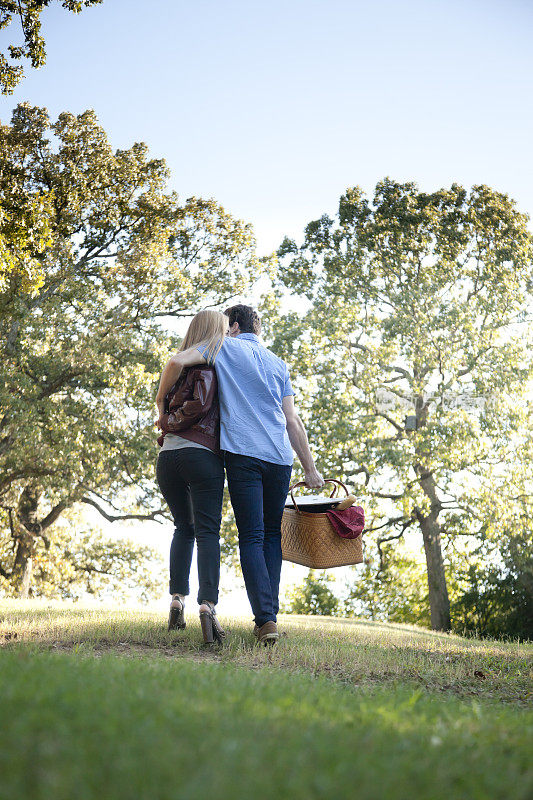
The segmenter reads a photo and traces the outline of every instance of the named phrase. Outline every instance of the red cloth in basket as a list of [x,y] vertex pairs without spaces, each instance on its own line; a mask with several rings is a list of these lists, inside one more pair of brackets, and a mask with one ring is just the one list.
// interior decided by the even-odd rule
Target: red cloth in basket
[[361,534],[364,528],[364,511],[362,507],[358,506],[351,506],[338,512],[336,509],[326,512],[329,519],[334,529],[339,536],[346,539],[355,539]]

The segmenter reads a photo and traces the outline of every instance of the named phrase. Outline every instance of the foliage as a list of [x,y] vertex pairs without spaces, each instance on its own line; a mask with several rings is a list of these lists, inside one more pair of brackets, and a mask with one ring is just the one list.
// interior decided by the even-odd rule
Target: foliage
[[468,567],[467,576],[468,589],[453,604],[454,629],[460,632],[469,632],[477,635],[493,637],[504,636],[533,640],[533,529],[530,527],[521,531],[502,531],[502,546],[500,550],[492,546],[482,548],[482,557]]
[[[277,293],[267,298],[263,308],[274,349],[292,364],[301,407],[323,472],[356,485],[369,518],[365,541],[380,545],[403,538],[409,531],[420,531],[425,549],[432,626],[446,630],[451,625],[443,541],[479,536],[484,527],[480,487],[489,485],[515,461],[515,436],[524,428],[525,390],[532,371],[529,313],[532,248],[526,218],[506,195],[480,185],[468,192],[456,184],[431,194],[420,192],[414,183],[400,184],[387,178],[378,184],[372,202],[356,187],[342,195],[336,220],[325,215],[307,226],[301,247],[286,239],[278,251],[280,262]],[[280,312],[286,291],[297,295],[290,305],[301,310],[284,315]],[[405,415],[414,421],[413,431],[406,428]]]
[[[33,189],[29,186],[21,187],[14,174],[6,170],[10,180],[5,181],[0,204],[0,293],[8,289],[10,275],[18,279],[22,291],[33,295],[44,283],[44,276],[41,263],[35,255],[51,244],[50,227],[51,205],[51,193]],[[7,160],[3,152],[0,158],[4,170]],[[0,144],[5,145],[5,138]]]
[[232,508],[227,485],[224,490],[222,510],[221,531],[221,559],[227,566],[231,568],[236,575],[242,578],[238,545],[238,533]]
[[455,599],[453,606],[454,629],[460,632],[469,631],[482,635],[533,638],[533,430],[530,423],[532,416],[531,401],[529,397],[512,418],[509,447],[513,449],[513,457],[493,473],[491,481],[482,484],[475,498],[475,513],[482,524],[476,547],[472,551],[468,560],[458,571],[458,576],[463,585],[463,591]]
[[[76,600],[92,595],[101,598],[114,599],[118,596],[147,602],[159,594],[164,583],[161,559],[158,553],[151,548],[137,545],[129,540],[120,538],[106,538],[101,532],[86,527],[79,528],[79,520],[70,520],[67,524],[53,526],[48,541],[39,540],[33,554],[32,596]],[[15,596],[19,593],[13,583],[0,576],[0,589],[5,596]],[[3,563],[9,559],[10,542],[4,537],[0,539],[0,552]]]
[[[39,68],[45,64],[46,60],[45,42],[41,32],[41,13],[53,0],[1,0],[0,5],[0,30],[7,28],[12,22],[13,17],[18,17],[21,27],[24,40],[24,45],[9,45],[7,49],[10,59],[15,62],[29,58],[32,68]],[[15,88],[24,76],[24,71],[22,66],[10,62],[6,55],[0,53],[0,89],[3,94],[12,94]],[[100,4],[103,0],[61,0],[61,4],[65,9],[74,13],[79,13],[86,7]]]
[[430,619],[427,580],[423,563],[404,549],[399,549],[392,544],[383,546],[382,567],[376,558],[370,555],[365,559],[365,563],[355,570],[356,576],[343,600],[344,613],[350,616],[354,615],[377,620],[420,625],[429,627]]
[[162,328],[162,321],[189,315],[200,307],[222,303],[245,289],[259,272],[250,227],[232,218],[215,201],[191,198],[182,204],[175,193],[166,193],[167,167],[161,159],[150,159],[144,143],[114,152],[91,110],[77,116],[65,112],[52,124],[45,110],[22,104],[15,110],[11,126],[0,126],[0,200],[17,192],[24,196],[45,196],[47,237],[36,239],[17,257],[24,264],[29,261],[40,263],[40,284],[28,285],[23,270],[10,270],[0,297],[1,381],[0,388],[0,502],[12,523],[2,532],[13,544],[12,556],[0,564],[0,573],[26,594],[30,587],[29,563],[39,539],[46,543],[49,529],[64,510],[80,502],[96,507],[108,521],[132,518],[161,519],[164,512],[154,480],[154,462],[157,455],[153,425],[153,398],[162,363],[179,342]]
[[325,572],[320,572],[317,576],[314,570],[309,570],[302,585],[293,588],[289,595],[288,600],[280,611],[284,613],[329,616],[336,616],[339,612],[339,601],[328,585],[332,578]]

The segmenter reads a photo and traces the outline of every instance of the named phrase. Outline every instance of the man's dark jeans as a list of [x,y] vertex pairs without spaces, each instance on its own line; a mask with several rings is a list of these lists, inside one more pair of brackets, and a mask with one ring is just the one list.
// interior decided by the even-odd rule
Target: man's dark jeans
[[224,478],[223,460],[208,449],[184,448],[160,452],[158,459],[156,475],[160,488],[173,516],[175,529],[170,551],[170,593],[189,594],[189,575],[195,538],[197,543],[198,576],[199,582],[198,602],[210,601],[217,604],[220,572],[220,531]]
[[281,541],[281,520],[289,486],[292,467],[288,465],[278,465],[254,457],[225,452],[225,463],[229,491],[239,535],[240,560],[248,596],[255,618],[255,623],[259,626],[270,620],[275,621],[279,608],[279,586],[282,560]]

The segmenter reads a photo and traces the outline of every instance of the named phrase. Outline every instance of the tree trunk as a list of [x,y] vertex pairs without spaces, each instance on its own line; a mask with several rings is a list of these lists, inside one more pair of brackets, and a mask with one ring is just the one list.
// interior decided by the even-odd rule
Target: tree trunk
[[[421,528],[426,559],[429,597],[431,626],[433,630],[449,631],[451,627],[451,619],[449,598],[447,588],[441,545],[441,530],[438,517],[443,507],[437,492],[437,487],[432,471],[426,468],[425,464],[428,453],[420,439],[414,448],[418,459],[415,468],[418,475],[421,488],[430,502],[430,510],[428,514],[423,514],[419,509],[415,508],[415,513]],[[418,394],[415,401],[417,429],[426,427],[429,408],[422,394]],[[420,365],[414,367],[413,374],[417,380],[421,372]]]
[[36,539],[41,527],[37,517],[40,492],[30,485],[25,487],[19,498],[17,513],[18,524],[16,532],[16,550],[12,576],[13,585],[22,599],[30,596],[33,570],[33,557],[36,543]]
[[449,631],[451,626],[450,609],[441,546],[440,527],[437,521],[430,515],[426,516],[418,515],[420,525],[422,533],[426,559],[431,621],[432,630]]
[[12,582],[20,598],[28,598],[30,595],[31,583],[33,571],[33,537],[29,534],[20,538],[19,537],[16,553],[12,576]]
[[430,513],[425,515],[418,509],[414,509],[419,522],[423,538],[426,559],[431,621],[431,627],[435,630],[449,631],[451,626],[450,606],[447,588],[441,545],[441,531],[438,518],[442,505],[437,494],[437,489],[433,475],[430,471],[423,470],[419,464],[417,470],[420,477],[420,485],[431,504]]
[[38,541],[42,539],[46,548],[50,547],[50,541],[44,533],[59,517],[64,510],[72,504],[73,500],[72,496],[64,498],[53,507],[41,520],[38,516],[39,504],[41,493],[39,488],[29,484],[22,491],[19,497],[16,510],[8,508],[10,529],[15,555],[11,570],[3,568],[1,573],[11,584],[20,597],[27,597],[31,595],[33,572],[33,562]]

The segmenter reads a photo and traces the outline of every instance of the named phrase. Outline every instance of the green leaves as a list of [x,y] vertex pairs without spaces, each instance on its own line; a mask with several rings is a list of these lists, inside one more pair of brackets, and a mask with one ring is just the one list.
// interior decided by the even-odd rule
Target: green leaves
[[326,572],[319,572],[317,576],[314,571],[310,569],[301,586],[294,587],[286,605],[281,609],[282,613],[328,616],[339,616],[340,609],[339,602],[330,588],[328,584],[331,579]]
[[[401,535],[422,520],[438,519],[439,532],[465,533],[480,528],[472,505],[481,484],[493,481],[494,469],[506,470],[515,457],[508,439],[523,427],[513,411],[533,373],[527,321],[533,249],[526,218],[507,195],[479,185],[468,191],[456,184],[433,193],[420,192],[414,183],[401,184],[386,178],[378,184],[370,202],[356,186],[340,198],[338,218],[322,217],[307,226],[301,247],[285,242],[279,250],[278,294],[293,292],[301,296],[302,313],[281,314],[271,321],[270,329],[275,349],[291,362],[299,393],[297,403],[307,421],[321,470],[356,484],[369,513],[369,530],[375,529],[376,541],[392,533]],[[414,431],[405,430],[405,415],[417,418]],[[274,315],[277,307],[272,299],[264,303]]]
[[[32,68],[39,68],[45,64],[46,60],[45,42],[41,32],[41,13],[53,0],[1,0],[0,5],[0,30],[7,27],[16,20],[20,24],[24,41],[24,45],[11,45],[7,47],[9,56],[12,61],[8,60],[4,54],[0,54],[0,89],[3,94],[11,94],[24,76],[23,66],[11,63],[25,59],[29,59]],[[86,7],[100,4],[103,0],[62,0],[61,4],[66,9],[74,13],[79,13]]]
[[[127,150],[113,151],[92,110],[76,115],[65,113],[51,123],[45,110],[22,104],[14,112],[12,125],[0,127],[0,209],[9,209],[10,219],[0,217],[0,242],[4,244],[3,285],[0,289],[1,380],[0,384],[0,502],[12,512],[15,528],[6,534],[16,547],[33,535],[20,519],[18,503],[25,486],[31,483],[39,500],[34,515],[40,523],[59,503],[69,507],[88,495],[114,518],[126,513],[150,516],[161,514],[161,501],[154,487],[153,471],[157,450],[153,421],[153,399],[162,364],[179,342],[161,323],[169,318],[190,315],[203,306],[224,303],[235,293],[244,292],[261,272],[250,227],[230,216],[217,202],[194,197],[181,204],[177,195],[166,191],[167,167],[163,160],[150,158],[146,145],[137,143]],[[5,562],[9,573],[14,555]]]
[[[130,597],[143,601],[148,601],[158,594],[164,581],[162,560],[159,554],[151,548],[137,545],[127,539],[106,537],[99,532],[86,527],[79,519],[72,518],[55,527],[47,547],[41,539],[34,549],[33,564],[32,593],[36,596],[75,600],[91,595],[116,600],[117,596]],[[6,596],[17,595],[17,588],[12,581],[0,577],[0,587]],[[8,557],[9,545],[5,538],[0,536],[0,553],[4,562]]]

